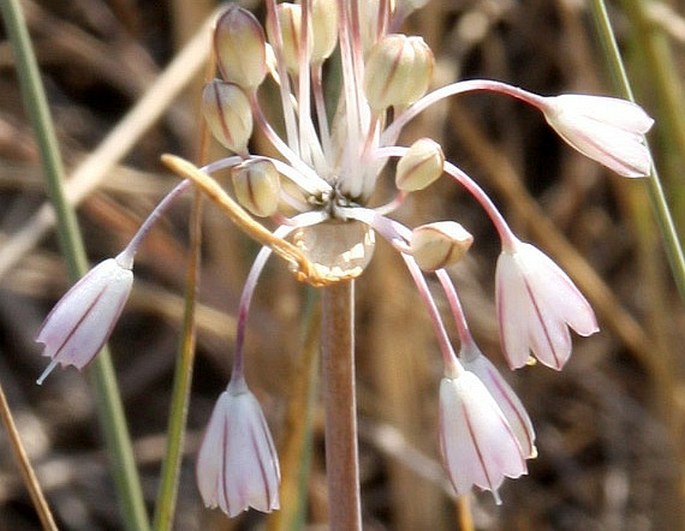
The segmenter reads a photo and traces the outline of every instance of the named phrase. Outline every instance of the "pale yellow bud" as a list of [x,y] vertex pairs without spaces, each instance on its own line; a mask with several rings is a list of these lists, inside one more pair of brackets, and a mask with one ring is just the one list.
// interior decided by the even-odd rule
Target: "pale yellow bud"
[[244,154],[247,150],[247,144],[252,133],[253,123],[251,108],[249,100],[243,91],[238,85],[217,80],[213,80],[205,85],[202,96],[202,108],[203,114],[212,133],[219,142],[235,153]]
[[375,44],[369,53],[366,63],[364,86],[369,105],[375,110],[383,110],[391,106],[406,106],[417,100],[427,91],[431,76],[434,63],[433,53],[421,37],[413,36],[409,37],[402,34],[389,34]]
[[[287,70],[292,73],[298,73],[300,57],[305,52],[301,48],[301,23],[302,13],[300,5],[289,3],[282,3],[277,5],[276,13],[280,24],[283,46],[282,51]],[[313,39],[310,31],[308,35],[307,45],[311,51]],[[273,46],[276,42],[276,37],[269,32],[269,39]],[[267,31],[270,32],[270,27],[267,27]]]
[[314,0],[312,3],[312,20],[313,42],[311,57],[312,64],[320,64],[331,55],[337,43],[339,18],[338,13],[337,0]]
[[218,66],[224,80],[234,83],[247,90],[255,90],[262,82],[267,72],[265,36],[262,27],[253,14],[235,4],[231,4],[217,20],[214,30],[213,43]]
[[256,216],[265,217],[274,214],[278,208],[281,185],[279,175],[273,163],[266,160],[250,160],[232,168],[231,173],[236,197],[240,204]]
[[401,157],[397,165],[395,180],[398,189],[408,192],[417,191],[426,188],[438,179],[442,175],[445,157],[441,147],[438,143],[428,138],[422,138],[413,143],[405,155]]
[[360,20],[360,31],[363,51],[365,58],[375,43],[378,31],[379,0],[368,0],[359,4]]
[[458,223],[450,221],[440,221],[418,227],[412,231],[412,238],[410,244],[410,252],[423,271],[430,272],[440,269],[457,262],[463,257],[470,247],[473,241],[473,236]]
[[[379,16],[381,9],[380,0],[367,0],[359,3],[360,33],[364,58],[368,53],[377,40],[387,33],[387,24],[391,21],[386,21],[384,27],[379,29]],[[385,0],[387,5],[386,7],[389,11],[391,20],[397,13],[397,0]]]

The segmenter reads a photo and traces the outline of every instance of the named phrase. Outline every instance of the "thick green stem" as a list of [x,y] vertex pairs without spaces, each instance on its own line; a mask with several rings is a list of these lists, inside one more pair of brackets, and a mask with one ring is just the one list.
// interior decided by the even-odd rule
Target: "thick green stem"
[[[662,234],[670,267],[682,301],[685,302],[685,258],[668,203],[657,170],[653,166],[651,175],[646,181],[652,208]],[[617,89],[622,96],[634,101],[634,97],[615,38],[604,0],[591,0],[591,6],[597,32],[604,48],[611,72]]]
[[325,409],[325,440],[330,526],[331,531],[350,531],[361,530],[361,516],[356,409],[354,347],[354,282],[339,282],[322,290],[322,354],[323,390]]
[[[16,58],[17,69],[26,109],[32,123],[40,151],[48,192],[58,218],[58,232],[71,280],[75,281],[86,272],[88,265],[81,236],[76,220],[75,212],[66,199],[64,191],[64,171],[54,130],[36,60],[30,41],[24,17],[18,0],[0,0],[0,6],[6,27]],[[92,374],[96,391],[99,413],[112,462],[112,469],[127,529],[134,531],[146,531],[149,526],[138,475],[134,461],[131,443],[123,412],[123,407],[108,351],[104,348],[93,365]]]

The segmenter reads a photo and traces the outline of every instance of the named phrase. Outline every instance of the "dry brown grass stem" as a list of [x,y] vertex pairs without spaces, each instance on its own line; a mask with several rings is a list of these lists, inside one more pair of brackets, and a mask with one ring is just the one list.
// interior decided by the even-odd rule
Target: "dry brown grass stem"
[[38,480],[32,467],[28,456],[25,450],[11,413],[2,385],[0,385],[0,416],[7,431],[11,447],[25,483],[39,517],[44,530],[57,531],[57,527]]
[[[167,112],[169,105],[195,76],[206,61],[210,51],[207,45],[210,26],[209,19],[192,40],[185,46],[151,86],[145,94],[108,135],[103,141],[72,173],[67,185],[67,197],[72,204],[79,204],[82,200],[95,191],[111,169],[129,152],[156,121]],[[55,224],[55,214],[50,204],[46,201],[38,210],[12,238],[7,241],[0,252],[0,278],[24,256],[31,251]]]
[[468,495],[459,496],[457,500],[459,524],[460,531],[475,531],[475,527],[471,507],[471,495],[467,494]]

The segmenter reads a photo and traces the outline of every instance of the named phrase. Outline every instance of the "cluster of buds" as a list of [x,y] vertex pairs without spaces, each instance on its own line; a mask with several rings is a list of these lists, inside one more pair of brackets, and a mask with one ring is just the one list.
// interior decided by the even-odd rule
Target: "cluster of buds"
[[[541,96],[494,80],[462,80],[428,93],[434,61],[431,50],[421,38],[396,33],[404,18],[422,1],[303,0],[296,4],[266,0],[266,31],[251,13],[233,3],[216,20],[213,43],[220,78],[207,83],[202,98],[204,116],[213,134],[232,154],[195,171],[181,171],[214,198],[226,194],[211,183],[211,173],[230,168],[237,205],[229,197],[221,200],[233,211],[231,218],[265,244],[250,272],[241,298],[232,379],[216,406],[200,451],[196,474],[204,502],[233,516],[251,506],[266,512],[278,507],[279,463],[260,406],[247,387],[243,370],[243,347],[249,306],[262,269],[272,250],[287,258],[298,256],[309,268],[297,277],[320,286],[360,276],[372,258],[376,234],[385,239],[403,258],[431,317],[444,363],[444,377],[440,385],[440,446],[449,479],[459,495],[469,492],[473,485],[496,493],[505,477],[515,478],[527,472],[526,461],[536,455],[534,430],[523,405],[498,371],[479,350],[470,332],[453,282],[445,269],[462,259],[474,240],[465,228],[454,221],[439,221],[410,229],[391,217],[411,192],[426,189],[443,175],[468,190],[492,221],[503,246],[496,268],[496,302],[502,351],[510,369],[522,368],[534,357],[547,366],[560,371],[571,355],[571,329],[585,337],[599,330],[592,309],[570,278],[542,251],[518,239],[490,199],[470,176],[446,159],[437,142],[423,137],[406,146],[397,143],[403,127],[419,113],[442,98],[473,91],[488,91],[513,97],[537,109],[568,145],[625,177],[648,176],[652,165],[644,136],[653,122],[638,105],[613,98],[581,95]],[[174,198],[166,198],[125,251],[125,264],[118,258],[98,266],[65,296],[48,318],[38,339],[47,345],[43,354],[52,358],[48,373],[56,363],[81,367],[94,356],[112,328],[131,285],[132,258],[143,234]],[[279,136],[262,111],[258,90],[268,75],[280,92],[285,136]],[[458,329],[459,349],[455,351],[426,279],[435,274]],[[377,181],[390,159],[397,159],[395,174],[396,196],[380,207],[369,206]],[[333,103],[324,96],[324,63],[336,60],[343,77]],[[270,142],[277,157],[249,152],[254,127]],[[269,218],[279,226],[269,233],[245,213]],[[172,195],[189,187],[186,179]]]

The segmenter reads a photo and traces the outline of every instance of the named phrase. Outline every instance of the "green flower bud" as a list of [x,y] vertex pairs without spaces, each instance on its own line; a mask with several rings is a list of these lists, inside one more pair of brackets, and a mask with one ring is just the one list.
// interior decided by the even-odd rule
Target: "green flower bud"
[[267,72],[265,38],[263,28],[252,13],[232,3],[217,20],[215,25],[213,41],[214,49],[218,66],[224,80],[238,85],[246,90],[255,90],[262,82]]
[[251,108],[248,98],[238,85],[217,80],[213,80],[205,85],[202,96],[202,110],[207,123],[215,138],[227,148],[236,153],[243,154],[247,152],[247,144],[252,133],[253,123]]
[[273,163],[266,160],[250,160],[233,167],[231,171],[235,194],[238,202],[256,216],[265,217],[274,214],[278,209],[281,185],[279,175]]
[[470,247],[473,241],[473,236],[458,223],[450,221],[432,223],[418,227],[412,231],[412,238],[410,244],[410,252],[423,271],[430,272],[440,269],[457,262],[463,257]]
[[445,157],[441,147],[438,143],[428,138],[422,138],[413,143],[405,155],[401,157],[397,165],[395,181],[398,189],[409,192],[420,190],[426,188],[438,179],[442,174]]
[[369,53],[366,63],[364,86],[366,95],[371,108],[378,111],[383,110],[391,106],[406,106],[417,100],[427,91],[434,63],[433,53],[421,37],[408,37],[402,34],[389,34],[375,44]]

